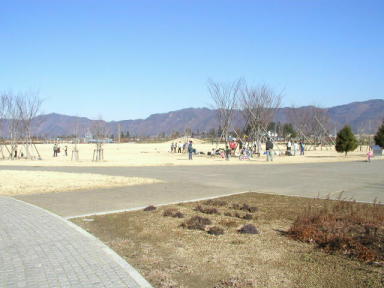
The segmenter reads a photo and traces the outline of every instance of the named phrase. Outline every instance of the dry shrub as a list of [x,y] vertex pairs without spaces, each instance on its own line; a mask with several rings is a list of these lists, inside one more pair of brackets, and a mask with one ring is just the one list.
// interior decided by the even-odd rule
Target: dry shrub
[[164,209],[163,216],[167,217],[180,218],[184,218],[184,214],[182,213],[178,210],[174,208],[169,208],[165,210]]
[[309,206],[296,220],[289,230],[288,235],[292,238],[301,241],[313,243],[328,252],[340,252],[351,257],[357,258],[363,261],[384,261],[384,206],[376,204],[366,204],[344,201],[337,201],[327,200],[325,205],[315,208]]
[[212,200],[208,200],[204,202],[205,205],[219,207],[223,207],[227,205],[227,202],[222,200],[210,199]]
[[151,205],[143,209],[143,211],[153,211],[157,209],[155,206]]
[[220,228],[222,227],[215,226],[211,226],[213,227],[209,227],[209,229],[207,231],[208,234],[214,235],[216,236],[225,234],[224,233],[224,229]]
[[198,205],[193,209],[196,211],[206,214],[220,214],[220,213],[216,208],[208,207],[204,207],[200,205]]
[[198,216],[194,216],[192,217],[181,224],[181,227],[193,230],[205,230],[205,226],[212,224],[211,220],[210,219]]
[[258,211],[258,208],[254,206],[249,206],[248,204],[244,203],[242,205],[235,203],[236,204],[232,204],[231,208],[235,210],[240,210],[245,211],[250,213],[254,213]]
[[238,231],[239,233],[244,234],[259,234],[259,232],[256,227],[252,224],[246,224],[242,226]]

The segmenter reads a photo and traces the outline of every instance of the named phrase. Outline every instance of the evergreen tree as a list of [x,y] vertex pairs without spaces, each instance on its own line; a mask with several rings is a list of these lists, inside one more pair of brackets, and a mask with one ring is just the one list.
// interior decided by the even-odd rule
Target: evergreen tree
[[350,126],[346,125],[345,127],[338,132],[336,139],[336,145],[335,147],[337,152],[344,152],[346,157],[348,152],[353,151],[358,147],[358,143],[356,138],[353,133]]
[[384,120],[382,124],[379,128],[374,138],[375,142],[375,144],[380,146],[380,147],[384,148]]

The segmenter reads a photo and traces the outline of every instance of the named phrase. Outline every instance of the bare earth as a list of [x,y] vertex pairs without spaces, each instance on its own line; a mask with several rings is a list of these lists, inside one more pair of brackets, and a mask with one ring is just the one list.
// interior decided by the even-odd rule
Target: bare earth
[[[212,157],[206,156],[207,152],[223,146],[210,143],[206,143],[196,140],[194,146],[198,152],[204,152],[206,155],[196,155],[193,161],[188,161],[188,156],[185,154],[170,153],[170,143],[140,144],[135,143],[107,144],[104,145],[104,161],[96,162],[92,161],[93,152],[95,148],[95,144],[82,144],[78,145],[80,161],[71,161],[73,144],[60,144],[61,152],[58,157],[53,157],[53,144],[42,144],[37,146],[43,160],[16,160],[18,161],[4,160],[0,161],[0,166],[16,165],[37,166],[86,166],[90,167],[95,166],[146,166],[213,165],[265,164],[266,160],[264,154],[259,158],[240,161],[237,157],[230,160],[226,161],[220,157]],[[321,150],[318,147],[316,151],[306,151],[305,156],[275,156],[273,164],[296,163],[333,162],[353,161],[366,160],[366,147],[360,152],[358,148],[355,152],[349,153],[348,157],[344,157],[344,154],[336,152],[332,146]],[[64,146],[68,145],[68,156],[64,156]],[[280,145],[280,148],[274,150],[284,152],[286,148]]]
[[13,196],[18,195],[37,194],[55,192],[60,192],[87,189],[108,188],[149,184],[161,183],[164,181],[148,178],[134,177],[112,176],[102,175],[98,174],[82,173],[52,172],[48,171],[32,171],[10,170],[0,170],[0,195],[4,195]]

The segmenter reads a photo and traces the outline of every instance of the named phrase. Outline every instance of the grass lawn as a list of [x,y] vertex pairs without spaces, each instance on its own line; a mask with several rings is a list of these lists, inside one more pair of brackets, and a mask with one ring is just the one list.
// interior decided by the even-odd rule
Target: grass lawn
[[[131,264],[155,287],[185,287],[198,288],[213,287],[217,288],[232,287],[340,287],[384,287],[384,266],[369,264],[338,253],[330,254],[317,248],[312,244],[295,241],[285,235],[298,216],[311,206],[317,208],[327,205],[334,205],[335,201],[252,193],[247,193],[209,201],[165,206],[152,211],[139,211],[74,219],[73,221],[103,241]],[[212,223],[203,230],[191,230],[180,225],[196,215],[210,219]],[[260,234],[241,234],[237,230],[245,224],[254,224]],[[223,228],[224,234],[216,236],[206,233],[213,226]],[[248,211],[240,209],[245,202],[252,209]],[[183,214],[184,218],[170,217],[177,212]],[[364,210],[369,204],[357,204]]]

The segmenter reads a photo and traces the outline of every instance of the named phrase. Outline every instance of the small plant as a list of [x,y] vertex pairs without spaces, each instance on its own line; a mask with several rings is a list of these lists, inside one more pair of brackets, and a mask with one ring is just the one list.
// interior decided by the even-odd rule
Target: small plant
[[149,211],[153,211],[157,209],[155,206],[152,205],[148,206],[142,210],[148,212]]
[[180,218],[184,218],[184,214],[182,213],[178,210],[174,208],[170,208],[166,209],[163,213],[163,216],[166,217]]
[[232,213],[230,212],[224,212],[224,216],[232,217]]
[[246,224],[244,225],[239,229],[237,231],[242,234],[259,234],[259,232],[257,228],[252,224]]
[[204,207],[200,205],[199,205],[195,207],[194,210],[205,214],[220,214],[220,213],[216,208],[208,207]]
[[211,226],[213,227],[209,227],[207,231],[208,234],[215,235],[215,236],[222,235],[224,234],[224,230],[220,227],[216,226]]
[[198,216],[194,216],[192,217],[181,224],[181,227],[193,230],[205,230],[205,226],[213,224],[212,223],[210,219]]

